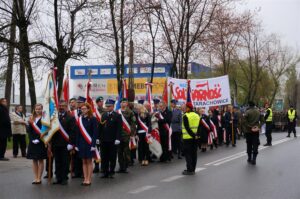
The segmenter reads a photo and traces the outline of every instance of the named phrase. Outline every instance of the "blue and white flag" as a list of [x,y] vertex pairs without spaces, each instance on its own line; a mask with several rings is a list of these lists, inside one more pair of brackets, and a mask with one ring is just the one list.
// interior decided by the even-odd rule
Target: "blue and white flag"
[[59,120],[58,115],[57,100],[56,86],[54,82],[55,82],[53,78],[53,72],[50,72],[48,76],[46,87],[44,95],[43,112],[42,118],[41,120],[42,124],[41,133],[44,134],[43,139],[44,142],[47,143],[51,140],[52,136],[59,130]]

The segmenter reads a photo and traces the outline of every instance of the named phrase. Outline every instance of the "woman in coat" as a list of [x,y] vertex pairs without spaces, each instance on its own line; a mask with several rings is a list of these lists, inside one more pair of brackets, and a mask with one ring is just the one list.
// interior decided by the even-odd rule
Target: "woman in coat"
[[91,181],[93,169],[93,166],[92,159],[95,154],[96,150],[96,141],[98,132],[97,127],[97,121],[95,117],[93,115],[92,110],[90,104],[86,103],[84,103],[84,104],[81,108],[82,114],[80,118],[79,119],[80,133],[77,137],[77,148],[79,155],[80,158],[82,158],[83,168],[84,180],[82,183],[83,186],[86,186],[91,185]]
[[33,161],[33,171],[35,179],[32,183],[33,184],[41,184],[41,178],[44,168],[44,159],[47,159],[47,150],[41,138],[40,130],[42,126],[41,122],[42,114],[43,107],[42,104],[37,104],[34,106],[34,110],[32,115],[29,120],[30,125],[28,129],[29,139],[29,144],[27,154],[27,159],[32,159]]

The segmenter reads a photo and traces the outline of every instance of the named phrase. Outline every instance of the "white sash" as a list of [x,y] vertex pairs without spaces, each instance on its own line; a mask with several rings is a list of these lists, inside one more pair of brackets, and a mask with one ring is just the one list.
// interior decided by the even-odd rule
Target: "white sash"
[[119,109],[117,112],[121,115],[122,119],[122,126],[123,128],[127,133],[128,134],[130,135],[131,131],[130,126],[127,121],[125,117],[123,115],[121,110]]

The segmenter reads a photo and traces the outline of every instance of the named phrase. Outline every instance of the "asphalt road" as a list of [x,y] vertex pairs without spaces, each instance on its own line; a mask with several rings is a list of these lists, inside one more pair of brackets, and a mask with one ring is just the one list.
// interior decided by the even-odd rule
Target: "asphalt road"
[[[196,175],[192,176],[182,176],[181,173],[185,166],[185,161],[176,159],[171,163],[154,163],[146,167],[142,167],[137,164],[129,170],[130,174],[116,174],[115,179],[100,179],[98,174],[93,176],[93,184],[89,187],[80,187],[81,179],[70,179],[68,186],[56,185],[48,185],[46,180],[43,181],[42,185],[32,185],[33,176],[30,161],[22,158],[12,159],[8,162],[0,162],[0,199],[55,198],[87,198],[91,199],[96,198],[121,199],[168,199],[166,198],[176,199],[192,198],[215,199],[300,199],[300,190],[299,186],[300,176],[299,170],[300,166],[300,157],[299,152],[300,138],[286,138],[286,133],[273,133],[273,146],[269,147],[260,147],[259,153],[256,166],[250,165],[246,162],[247,157],[245,152],[246,146],[244,139],[240,140],[235,148],[222,146],[215,150],[209,150],[205,153],[198,152],[198,162]],[[265,144],[265,136],[261,135],[261,143]]]

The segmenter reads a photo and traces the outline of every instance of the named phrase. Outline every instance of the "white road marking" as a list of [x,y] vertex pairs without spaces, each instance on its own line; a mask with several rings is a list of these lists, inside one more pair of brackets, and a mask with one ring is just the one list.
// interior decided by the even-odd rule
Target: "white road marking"
[[203,168],[199,167],[200,168],[196,168],[195,171],[196,173],[206,169],[207,168]]
[[141,192],[152,189],[158,186],[151,185],[147,185],[136,189],[129,192],[127,193],[136,194],[141,193]]
[[174,176],[171,176],[173,177],[166,178],[160,181],[163,182],[171,182],[184,177],[183,175],[178,175]]
[[[207,166],[211,165],[218,166],[227,162],[240,158],[244,156],[246,156],[246,151],[243,151],[238,153],[219,159],[209,163],[205,164]],[[283,138],[285,139],[278,140],[274,142],[273,142],[272,146],[277,145],[285,142],[291,140],[290,138]],[[262,150],[269,147],[270,146],[260,146],[258,150]]]

